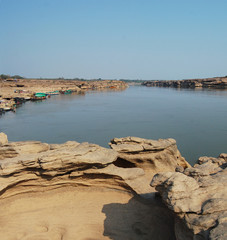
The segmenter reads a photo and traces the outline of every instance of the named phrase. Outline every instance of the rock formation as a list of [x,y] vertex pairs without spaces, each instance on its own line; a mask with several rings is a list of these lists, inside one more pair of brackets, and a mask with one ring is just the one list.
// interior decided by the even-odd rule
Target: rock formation
[[[117,138],[113,139],[110,144],[112,149],[107,149],[94,144],[69,141],[63,144],[47,144],[36,141],[18,142],[8,142],[6,134],[0,133],[0,218],[1,224],[0,239],[9,240],[65,240],[112,239],[116,240],[127,239],[135,240],[140,239],[168,240],[183,239],[187,240],[208,239],[226,239],[226,203],[227,195],[225,187],[227,178],[226,171],[227,154],[222,154],[217,158],[201,157],[195,166],[191,167],[179,153],[174,139],[149,140],[135,137]],[[159,198],[154,198],[153,190],[149,185],[152,176],[158,172],[154,177],[151,185],[157,189],[168,208],[163,205]]]
[[170,138],[168,139],[150,140],[137,137],[127,137],[123,138],[114,138],[109,144],[111,148],[118,152],[119,164],[123,160],[132,164],[136,167],[140,167],[146,171],[152,172],[168,171],[175,170],[176,166],[181,166],[184,168],[190,167],[190,165],[181,155],[176,145],[176,141]]
[[[194,167],[188,168],[181,172],[171,172],[159,173],[155,175],[151,183],[161,195],[162,199],[169,208],[177,214],[175,229],[177,239],[186,239],[184,240],[199,239],[222,240],[227,239],[227,191],[226,187],[227,175],[227,154],[221,154],[218,158],[200,157],[198,163]],[[183,223],[178,220],[183,219]]]
[[[153,199],[147,199],[148,195],[140,193],[149,193],[152,189],[144,183],[145,170],[141,167],[118,167],[118,152],[113,149],[107,149],[94,144],[76,142],[72,141],[61,144],[48,144],[35,141],[21,142],[5,143],[0,148],[0,218],[1,224],[0,239],[9,240],[51,240],[98,239],[161,239],[175,239],[172,214],[164,205]],[[159,148],[165,149],[169,144],[173,144],[173,140],[159,141]]]
[[1,132],[0,135],[0,146],[4,145],[4,144],[8,143],[8,140],[7,135]]
[[226,89],[227,87],[227,77],[216,77],[214,78],[196,79],[176,80],[163,80],[147,81],[142,83],[142,85],[144,85],[148,87],[156,86],[161,87],[166,87],[185,88],[213,88]]
[[[135,137],[126,137],[124,138],[114,138],[109,144],[111,148],[118,152],[118,157],[115,163],[116,166],[129,168],[136,167],[140,168],[144,170],[145,174],[142,181],[144,186],[148,186],[154,175],[159,172],[170,171],[174,171],[178,167],[184,169],[191,166],[181,155],[177,147],[175,139],[166,139],[152,140]],[[151,191],[148,187],[145,192],[139,192],[142,193],[147,193]]]

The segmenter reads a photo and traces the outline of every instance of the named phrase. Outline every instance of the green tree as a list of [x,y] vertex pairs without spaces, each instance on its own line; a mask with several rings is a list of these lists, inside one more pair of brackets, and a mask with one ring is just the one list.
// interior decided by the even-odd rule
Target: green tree
[[0,77],[0,79],[4,79],[2,80],[10,78],[10,75],[1,74]]

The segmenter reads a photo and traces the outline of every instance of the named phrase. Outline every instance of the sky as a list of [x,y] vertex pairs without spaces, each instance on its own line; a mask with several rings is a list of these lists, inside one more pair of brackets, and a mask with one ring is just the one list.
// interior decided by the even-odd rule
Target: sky
[[82,78],[91,79],[95,78],[110,79],[140,79],[147,80],[158,79],[163,80],[213,77],[227,75],[227,0],[85,0],[0,0],[0,73],[13,75],[17,74],[27,77],[47,77]]

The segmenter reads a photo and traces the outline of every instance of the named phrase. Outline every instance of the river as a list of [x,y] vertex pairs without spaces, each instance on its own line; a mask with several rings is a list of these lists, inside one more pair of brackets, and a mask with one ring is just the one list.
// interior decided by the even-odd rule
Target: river
[[62,95],[54,96],[45,101],[39,102],[27,102],[17,109],[16,113],[10,112],[5,114],[0,117],[0,132],[4,132],[8,135],[9,141],[14,141],[37,140],[49,143],[62,143],[69,140],[74,140],[80,142],[89,142],[98,144],[107,148],[111,138],[118,137],[135,136],[149,139],[170,138],[176,139],[178,148],[187,161],[194,164],[198,157],[206,155],[216,157],[223,152],[227,152],[227,91],[221,90],[198,90],[182,89],[135,86],[131,86],[127,89],[122,91],[94,91],[88,92],[84,95]]

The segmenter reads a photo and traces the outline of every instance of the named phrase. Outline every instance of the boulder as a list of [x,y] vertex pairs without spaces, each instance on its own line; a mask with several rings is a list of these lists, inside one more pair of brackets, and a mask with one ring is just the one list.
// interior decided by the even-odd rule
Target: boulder
[[2,132],[0,132],[0,146],[4,145],[8,143],[8,139],[6,134]]
[[[222,154],[217,158],[201,157],[195,166],[190,168],[186,168],[183,173],[177,172],[159,173],[155,175],[150,185],[157,190],[161,196],[163,201],[176,215],[176,219],[183,219],[184,227],[176,220],[177,224],[176,231],[177,231],[176,236],[182,236],[177,239],[208,239],[212,240],[221,239],[227,239],[226,227],[227,225],[227,188],[226,190],[227,173],[226,154]],[[185,232],[185,236],[183,236],[183,228],[188,228]],[[191,235],[187,233],[191,231]]]
[[[177,148],[176,141],[170,138],[168,139],[162,139],[156,140],[146,139],[135,137],[127,137],[123,138],[113,138],[109,144],[111,148],[118,152],[118,157],[114,164],[119,167],[124,168],[142,168],[145,174],[142,181],[145,186],[149,185],[154,175],[159,172],[165,172],[174,171],[178,167],[182,167],[184,171],[184,169],[190,166],[187,162],[181,155]],[[153,189],[146,188],[146,192],[144,188],[140,193],[147,194],[152,191],[155,191],[154,187]]]
[[127,137],[123,138],[113,138],[109,144],[111,148],[118,152],[118,160],[119,158],[118,164],[120,165],[129,162],[136,167],[139,167],[147,171],[156,173],[162,171],[174,171],[177,166],[181,166],[184,168],[190,167],[190,166],[181,155],[176,145],[176,141],[173,139],[166,139],[152,140],[135,137]]
[[223,153],[219,155],[219,159],[223,159],[226,163],[227,161],[227,153]]

